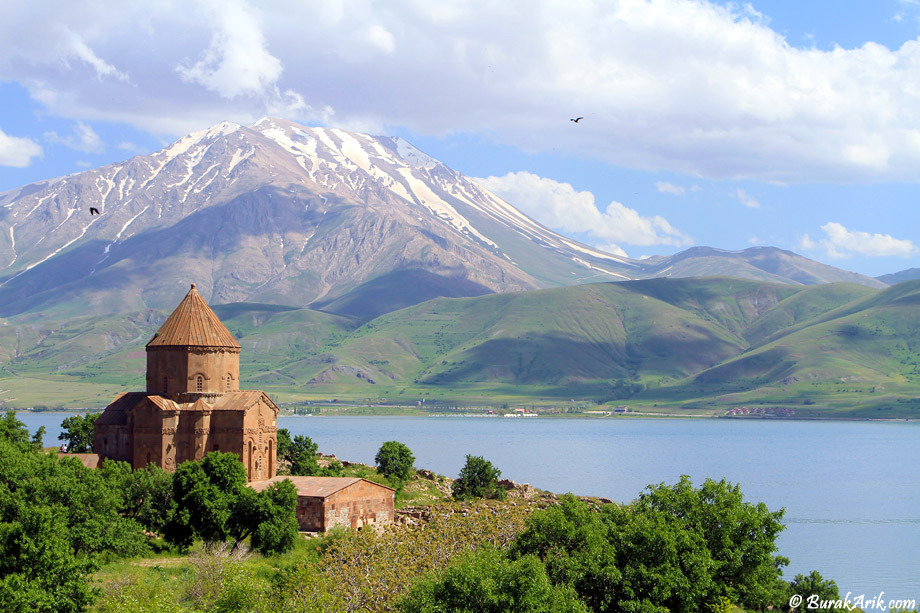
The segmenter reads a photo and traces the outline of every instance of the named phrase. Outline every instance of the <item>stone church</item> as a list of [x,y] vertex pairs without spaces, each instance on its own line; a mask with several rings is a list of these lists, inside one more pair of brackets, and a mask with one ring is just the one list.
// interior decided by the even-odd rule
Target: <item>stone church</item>
[[146,346],[147,358],[146,392],[127,392],[116,397],[95,423],[93,450],[104,458],[130,462],[135,469],[153,463],[170,472],[185,460],[199,460],[212,451],[233,452],[240,456],[251,481],[269,479],[276,475],[276,440],[278,408],[264,392],[239,390],[239,361],[241,346],[197,291],[194,283],[190,291]]

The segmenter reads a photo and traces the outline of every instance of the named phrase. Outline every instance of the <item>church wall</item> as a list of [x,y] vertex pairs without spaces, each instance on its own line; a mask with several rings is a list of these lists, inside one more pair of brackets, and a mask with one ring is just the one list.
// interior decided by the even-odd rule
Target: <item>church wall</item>
[[94,431],[93,448],[100,456],[114,460],[120,461],[133,462],[133,438],[130,426],[126,424],[97,425]]
[[243,419],[244,449],[243,460],[248,472],[250,480],[259,480],[272,478],[276,475],[277,421],[277,412],[261,399],[247,410]]
[[[145,467],[149,462],[166,468],[165,457],[168,453],[165,448],[164,433],[175,432],[175,427],[170,424],[164,423],[164,412],[150,401],[141,403],[134,408],[133,447],[133,456],[132,465],[135,469]],[[171,423],[174,418],[169,420]]]
[[[239,350],[208,348],[157,346],[147,349],[147,393],[162,395],[185,393],[219,394],[239,390]],[[198,376],[201,376],[201,389],[198,388]]]

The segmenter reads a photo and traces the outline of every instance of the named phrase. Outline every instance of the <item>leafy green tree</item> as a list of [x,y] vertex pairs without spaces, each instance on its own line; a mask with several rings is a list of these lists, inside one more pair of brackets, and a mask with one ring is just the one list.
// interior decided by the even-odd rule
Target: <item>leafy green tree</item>
[[178,466],[173,478],[173,499],[176,506],[170,519],[164,527],[164,535],[167,541],[184,548],[190,546],[196,537],[209,541],[226,541],[229,535],[228,522],[247,481],[246,471],[238,457],[233,453],[211,452],[201,461],[187,461]]
[[62,423],[63,432],[58,436],[59,440],[66,441],[68,445],[67,450],[70,453],[87,453],[92,452],[92,446],[94,429],[94,425],[100,414],[75,415],[64,419]]
[[405,481],[411,476],[414,466],[415,458],[411,451],[405,444],[395,441],[389,441],[382,444],[375,457],[375,461],[378,471],[389,479],[395,479],[401,481]]
[[11,410],[5,413],[0,419],[0,440],[4,440],[22,451],[28,451],[34,446],[30,444],[28,429],[25,424],[16,417],[16,412]]
[[122,495],[97,471],[87,469],[79,461],[36,452],[35,448],[10,420],[6,418],[0,426],[0,528],[0,602],[10,611],[77,611],[85,609],[94,599],[97,592],[85,579],[104,561],[111,558],[138,555],[147,549],[141,526],[136,522],[119,514]]
[[502,613],[506,612],[537,613],[586,613],[590,610],[580,601],[571,587],[550,583],[542,563],[535,557],[529,555],[511,561],[494,548],[485,548],[467,555],[441,572],[431,575],[415,584],[406,597],[399,602],[399,610],[405,613],[439,613],[444,611],[478,613]]
[[287,479],[278,483],[273,484],[259,494],[260,501],[257,506],[261,514],[251,520],[251,525],[256,526],[250,531],[252,547],[264,555],[283,553],[291,549],[298,535],[299,527],[296,517],[297,493],[296,488],[292,482]]
[[700,611],[726,601],[761,610],[784,602],[787,586],[779,578],[786,559],[773,555],[783,512],[770,512],[765,506],[746,503],[736,485],[708,480],[697,490],[686,476],[678,484],[650,486],[632,506],[603,505],[597,512],[584,502],[565,497],[558,506],[533,514],[510,548],[510,556],[535,555],[545,564],[549,578],[555,584],[571,586],[594,611]]
[[46,426],[40,426],[33,436],[31,440],[32,445],[38,450],[43,450],[44,443],[43,442],[43,438],[46,433]]
[[3,506],[3,522],[0,526],[0,601],[6,611],[77,612],[85,610],[96,598],[98,591],[86,578],[100,566],[94,557],[74,555],[67,535],[68,528],[64,512],[49,506],[31,505],[22,501],[7,501]]
[[253,546],[267,553],[276,553],[288,550],[292,547],[297,530],[295,515],[296,503],[296,491],[291,483],[278,484],[258,493],[248,487],[246,471],[238,456],[232,453],[212,452],[201,461],[186,461],[178,467],[173,477],[173,496],[175,507],[163,530],[166,540],[183,548],[190,546],[196,537],[208,542],[226,542],[232,540],[234,551],[246,537],[254,537]]
[[507,493],[497,482],[502,472],[481,456],[474,456],[466,454],[466,462],[459,475],[452,485],[452,492],[455,499],[462,500],[475,498],[504,499]]
[[825,580],[818,571],[813,570],[807,575],[797,574],[790,584],[790,594],[796,594],[804,598],[799,610],[815,611],[819,613],[836,610],[832,607],[822,607],[821,603],[827,603],[840,599],[838,587],[833,580]]
[[317,459],[318,446],[310,437],[302,435],[296,435],[290,445],[288,456],[290,463],[290,471],[291,475],[299,475],[312,476],[319,475],[321,471]]
[[617,564],[616,551],[610,546],[608,525],[594,508],[568,494],[560,499],[560,504],[532,514],[526,521],[526,529],[517,535],[509,550],[512,559],[526,555],[536,555],[545,565],[548,577],[555,584],[572,586],[591,609],[597,611],[613,610],[616,594],[622,580],[622,574]]
[[153,532],[161,531],[168,518],[173,506],[172,474],[152,463],[141,469],[133,470],[129,463],[108,460],[102,464],[98,470],[105,480],[109,482],[116,492],[121,493],[120,513],[124,516],[136,520],[145,528]]
[[289,430],[285,428],[281,428],[277,430],[276,437],[276,451],[278,459],[288,459],[288,456],[292,441]]
[[777,604],[777,587],[780,583],[781,567],[789,563],[787,559],[776,555],[776,538],[784,528],[782,521],[784,510],[772,512],[762,503],[754,504],[744,502],[739,485],[708,479],[698,488],[694,488],[689,477],[684,475],[678,483],[671,486],[663,484],[649,487],[634,504],[635,512],[659,511],[681,521],[685,529],[696,532],[704,539],[713,561],[713,580],[717,587],[714,596],[724,596],[745,607],[761,609],[770,604]]

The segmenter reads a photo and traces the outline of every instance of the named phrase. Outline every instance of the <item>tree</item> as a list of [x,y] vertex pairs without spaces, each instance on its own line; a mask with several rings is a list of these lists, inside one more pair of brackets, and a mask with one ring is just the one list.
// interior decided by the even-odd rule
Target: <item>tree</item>
[[9,443],[22,451],[29,451],[34,445],[30,444],[28,427],[16,417],[16,412],[11,410],[5,413],[0,419],[0,439]]
[[698,489],[694,488],[689,476],[684,475],[678,483],[672,486],[661,484],[647,488],[634,505],[637,512],[655,510],[679,519],[688,530],[696,531],[705,541],[714,563],[713,579],[717,588],[715,596],[724,596],[745,607],[761,609],[770,604],[781,604],[776,601],[782,566],[789,564],[787,559],[776,555],[776,537],[785,527],[782,522],[784,510],[772,512],[762,503],[754,504],[745,502],[739,486],[725,481],[706,480]]
[[615,553],[608,540],[608,526],[594,508],[570,495],[561,497],[560,504],[534,513],[526,519],[526,529],[519,533],[510,547],[509,555],[513,558],[529,555],[536,556],[544,563],[548,577],[556,585],[570,585],[593,611],[611,610],[622,577]]
[[395,441],[389,441],[382,444],[375,457],[375,461],[378,471],[389,479],[396,479],[400,481],[405,481],[411,476],[414,465],[415,458],[411,451],[405,444]]
[[190,546],[196,537],[209,541],[226,541],[229,535],[228,523],[242,491],[246,487],[247,476],[244,466],[234,453],[211,452],[201,461],[187,461],[178,466],[173,478],[173,498],[176,505],[170,519],[164,528],[164,535],[167,541],[184,548]]
[[675,485],[650,486],[630,507],[607,504],[597,509],[570,497],[561,499],[560,505],[533,514],[510,548],[509,556],[535,555],[544,563],[549,578],[555,584],[570,585],[594,611],[705,611],[707,606],[727,602],[765,611],[768,605],[781,605],[787,598],[788,585],[780,581],[780,568],[789,561],[773,554],[783,512],[770,512],[764,505],[745,503],[737,485],[709,480],[695,489],[687,476]]
[[466,454],[466,463],[452,486],[452,492],[455,499],[460,500],[475,498],[504,499],[507,493],[497,482],[502,472],[481,456],[474,456]]
[[119,511],[123,516],[136,520],[146,529],[153,532],[160,532],[168,519],[173,506],[172,474],[152,463],[141,469],[133,470],[130,463],[108,460],[99,467],[98,471],[113,488],[122,495]]
[[173,496],[175,507],[163,530],[166,540],[184,548],[190,546],[196,537],[208,542],[224,542],[233,540],[233,549],[251,535],[254,547],[266,553],[278,553],[289,550],[293,545],[297,530],[295,514],[296,504],[296,490],[291,482],[273,485],[261,493],[247,487],[247,474],[237,454],[212,452],[201,461],[186,461],[178,467],[173,478]]
[[75,459],[39,453],[11,418],[0,419],[0,600],[3,610],[26,611],[82,611],[92,603],[98,591],[85,578],[109,558],[138,555],[147,549],[141,526],[135,521],[119,514],[122,495],[100,472],[88,469]]
[[277,430],[276,437],[276,445],[277,443],[276,453],[278,459],[288,459],[288,456],[292,441],[289,430],[285,428],[281,428]]
[[580,601],[572,588],[564,585],[553,585],[547,577],[544,567],[535,556],[526,556],[511,561],[494,548],[484,548],[463,557],[440,573],[432,574],[415,584],[405,598],[399,602],[399,610],[405,613],[433,613],[445,611],[480,613],[520,612],[525,613],[586,613],[590,610]]
[[62,423],[63,432],[59,435],[58,440],[67,441],[67,451],[71,453],[87,453],[92,452],[92,446],[94,430],[94,425],[100,414],[75,415],[64,419]]
[[296,517],[297,493],[296,488],[290,480],[284,480],[270,486],[257,495],[262,499],[257,506],[261,514],[250,519],[250,525],[255,527],[250,531],[252,548],[265,555],[277,554],[288,551],[292,548],[298,535],[299,527]]
[[804,600],[797,610],[822,612],[836,610],[833,606],[828,607],[822,605],[840,599],[838,587],[833,580],[825,580],[818,571],[813,570],[806,576],[798,573],[790,585],[790,593],[800,595]]
[[296,435],[290,445],[287,458],[290,462],[290,474],[312,476],[320,474],[320,468],[317,461],[317,457],[318,445],[312,441],[311,437],[300,435]]

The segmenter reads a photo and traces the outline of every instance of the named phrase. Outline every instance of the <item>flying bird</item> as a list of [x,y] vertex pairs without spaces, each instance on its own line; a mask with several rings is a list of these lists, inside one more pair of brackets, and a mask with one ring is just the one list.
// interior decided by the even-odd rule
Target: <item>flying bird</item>
[[569,120],[575,123],[578,123],[584,117],[578,117],[576,118],[572,118]]
[[90,210],[91,216],[95,214],[100,214],[99,210],[98,209],[94,207],[90,207]]

